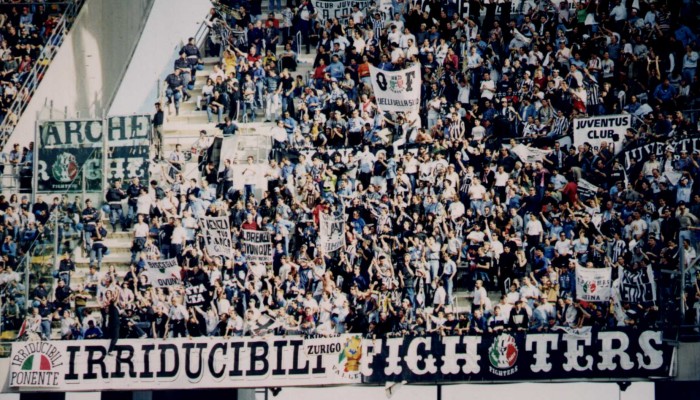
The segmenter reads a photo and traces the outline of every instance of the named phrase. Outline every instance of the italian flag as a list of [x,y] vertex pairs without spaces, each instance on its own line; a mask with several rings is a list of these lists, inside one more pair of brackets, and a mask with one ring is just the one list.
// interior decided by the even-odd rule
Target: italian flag
[[21,370],[26,371],[51,371],[51,364],[49,359],[46,355],[42,354],[34,354],[27,357],[21,367]]

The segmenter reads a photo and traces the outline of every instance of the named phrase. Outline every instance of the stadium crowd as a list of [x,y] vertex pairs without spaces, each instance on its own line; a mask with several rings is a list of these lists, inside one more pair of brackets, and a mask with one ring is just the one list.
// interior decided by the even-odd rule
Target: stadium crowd
[[55,37],[54,42],[48,43],[60,21],[62,15],[74,0],[52,1],[33,2],[27,1],[20,4],[0,4],[0,121],[9,116],[8,125],[13,126],[17,123],[20,116],[13,113],[10,109],[13,102],[19,98],[28,102],[42,76],[34,77],[38,80],[28,85],[24,85],[37,62],[47,66],[53,56],[48,53],[42,58],[42,53],[46,47],[52,48],[60,45],[61,37]]
[[[674,147],[626,167],[610,146],[572,145],[573,118],[624,113],[634,114],[634,127],[626,131],[626,148],[698,135],[697,127],[684,112],[700,94],[697,71],[697,22],[688,1],[526,1],[512,9],[510,1],[469,1],[469,13],[461,16],[454,1],[394,1],[380,8],[373,2],[339,19],[321,20],[310,1],[291,1],[277,14],[262,15],[261,2],[217,1],[208,22],[225,21],[232,33],[226,44],[212,37],[206,54],[222,57],[199,94],[192,85],[201,56],[186,44],[167,83],[168,109],[192,97],[227,136],[236,133],[237,121],[254,120],[257,109],[264,108],[264,118],[277,124],[271,131],[275,146],[262,179],[268,181],[260,196],[248,185],[241,191],[229,160],[221,171],[204,157],[201,179],[185,180],[178,168],[169,182],[115,182],[105,195],[106,206],[77,204],[75,226],[84,231],[92,263],[81,285],[69,284],[75,267],[68,253],[62,261],[53,300],[42,284],[32,290],[34,305],[26,328],[49,336],[51,320],[60,320],[62,338],[265,335],[270,332],[327,335],[349,332],[381,336],[437,332],[443,334],[485,334],[502,331],[544,332],[559,328],[607,329],[621,326],[656,327],[661,302],[683,295],[688,317],[697,324],[700,291],[696,282],[675,295],[667,271],[679,271],[680,254],[693,261],[698,240],[679,242],[679,231],[697,226],[700,215],[700,148],[675,154]],[[612,267],[612,278],[651,266],[659,290],[654,301],[585,302],[577,299],[575,269]],[[418,64],[422,75],[420,114],[381,113],[373,97],[369,65],[394,71]],[[205,285],[205,303],[192,306],[185,301],[185,287],[153,288],[142,275],[147,261],[177,258],[184,286]],[[101,223],[100,212],[109,212],[111,225],[133,233],[132,264],[125,276],[100,263],[111,228]],[[198,217],[227,216],[234,244],[230,257],[211,257],[204,247]],[[270,264],[249,261],[239,245],[243,229],[271,231],[275,250]],[[318,232],[322,213],[344,220],[343,248],[326,253]],[[296,48],[316,54],[310,76],[293,76],[301,61]],[[547,151],[534,162],[510,150],[519,145]],[[205,134],[192,146],[205,153],[213,141]],[[101,316],[85,306],[94,296],[102,307]],[[182,158],[178,148],[169,159],[176,167]],[[456,288],[467,289],[468,299],[458,297]],[[581,191],[580,181],[588,182],[593,190]],[[162,110],[153,123],[162,123]]]

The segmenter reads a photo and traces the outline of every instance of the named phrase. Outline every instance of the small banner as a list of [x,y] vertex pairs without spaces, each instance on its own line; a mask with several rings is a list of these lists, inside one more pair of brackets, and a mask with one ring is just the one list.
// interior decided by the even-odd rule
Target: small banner
[[548,150],[530,147],[522,144],[518,144],[509,150],[516,155],[524,163],[534,163],[538,161],[542,161],[545,157],[552,150]]
[[618,154],[622,149],[625,138],[626,130],[631,127],[632,121],[632,116],[628,114],[624,115],[609,115],[586,118],[578,118],[574,119],[574,138],[573,145],[577,147],[585,143],[589,143],[595,150],[599,150],[600,146],[602,142],[607,142],[613,154]]
[[610,267],[604,268],[589,268],[577,267],[575,271],[576,275],[576,299],[591,302],[601,302],[608,301],[611,296],[611,274],[612,270]]
[[319,242],[323,249],[324,253],[328,254],[334,251],[344,248],[345,243],[344,234],[344,229],[345,223],[343,217],[335,217],[324,213],[319,214],[320,221],[319,238]]
[[382,112],[413,112],[418,113],[420,108],[421,82],[420,65],[415,65],[407,69],[396,71],[385,71],[370,65],[370,71],[373,90],[377,105]]
[[588,181],[582,178],[580,178],[577,183],[578,188],[577,192],[580,197],[584,201],[595,197],[599,189],[599,188]]
[[154,287],[168,287],[182,284],[180,272],[181,271],[176,258],[164,260],[147,260],[143,274],[148,277],[148,282]]
[[205,243],[205,248],[210,256],[220,256],[229,257],[231,256],[232,244],[230,227],[228,217],[202,217],[199,220]]
[[353,11],[352,9],[353,5],[357,5],[360,11],[365,12],[370,2],[367,0],[328,0],[324,1],[318,0],[313,0],[312,3],[320,21],[326,21],[335,18],[341,21],[348,19],[351,15]]
[[653,271],[650,264],[643,268],[639,268],[635,270],[624,269],[620,268],[619,278],[615,281],[619,286],[620,300],[624,302],[640,303],[641,302],[656,302],[656,284],[654,278]]
[[201,306],[207,308],[210,298],[209,293],[207,288],[204,284],[200,283],[195,285],[188,285],[185,289],[185,293],[186,305],[189,307]]
[[243,252],[248,260],[254,262],[271,263],[273,259],[273,249],[271,233],[266,231],[243,230],[241,243]]

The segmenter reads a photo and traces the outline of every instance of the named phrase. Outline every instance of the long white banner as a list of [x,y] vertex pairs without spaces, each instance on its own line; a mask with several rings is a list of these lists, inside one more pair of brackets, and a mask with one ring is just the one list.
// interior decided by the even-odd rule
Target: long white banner
[[575,271],[576,275],[576,298],[579,300],[594,302],[598,302],[609,301],[611,294],[611,268],[589,268],[577,267]]
[[108,340],[98,340],[14,343],[12,350],[10,386],[72,391],[123,389],[128,386],[130,390],[163,388],[174,389],[191,389],[194,384],[202,388],[244,387],[310,386],[360,383],[359,362],[362,355],[362,341],[358,336],[344,335],[334,338],[306,340],[300,337],[274,337],[267,339],[239,337],[229,340],[214,338],[170,339],[166,341],[142,340],[119,340],[112,358],[107,356]]
[[267,231],[263,231],[243,230],[241,243],[243,251],[248,261],[268,263],[271,263],[273,259],[273,248],[271,234]]
[[626,130],[631,127],[632,119],[632,115],[624,115],[610,115],[585,118],[578,118],[574,119],[574,146],[582,145],[587,142],[595,149],[599,149],[602,142],[607,142],[611,150],[615,155],[621,151],[625,137]]
[[420,68],[418,64],[407,69],[396,71],[385,71],[370,65],[370,70],[372,85],[377,105],[382,112],[413,112],[418,113],[420,108],[421,80]]
[[231,256],[232,244],[229,222],[227,217],[203,217],[199,219],[206,246],[207,253],[211,256],[222,256],[229,257]]

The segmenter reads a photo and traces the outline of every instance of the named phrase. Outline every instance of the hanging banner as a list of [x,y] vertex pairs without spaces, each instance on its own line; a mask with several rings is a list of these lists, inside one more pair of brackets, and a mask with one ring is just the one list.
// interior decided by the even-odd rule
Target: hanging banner
[[614,154],[618,154],[622,149],[626,131],[632,126],[632,116],[628,114],[622,114],[618,115],[609,115],[586,118],[574,118],[574,136],[573,145],[577,147],[587,142],[597,151],[600,147],[602,142],[607,142],[610,149]]
[[232,244],[231,235],[228,217],[204,217],[199,219],[200,225],[205,243],[206,250],[210,256],[220,256],[229,257],[231,256]]
[[649,159],[650,155],[654,154],[660,157],[664,155],[666,149],[669,148],[673,153],[674,159],[680,157],[681,150],[686,150],[690,156],[694,150],[700,150],[700,137],[696,136],[687,138],[670,140],[666,142],[654,142],[628,149],[621,153],[622,164],[626,169],[630,167],[633,162],[644,162]]
[[585,268],[580,266],[575,269],[576,279],[576,299],[591,302],[601,302],[608,301],[611,296],[611,274],[612,270],[610,267],[604,268]]
[[619,278],[615,281],[619,288],[620,300],[624,302],[640,303],[643,302],[656,302],[656,284],[654,278],[653,271],[650,264],[645,267],[634,270],[619,268]]
[[313,0],[312,3],[317,14],[317,19],[324,21],[335,18],[341,21],[346,20],[350,17],[353,12],[352,6],[356,5],[359,7],[360,11],[365,11],[371,1],[365,0],[328,0],[324,1],[318,0]]
[[109,340],[95,340],[13,343],[8,386],[28,391],[35,390],[64,392],[106,390],[153,390],[166,386],[170,389],[211,388],[285,387],[360,384],[378,385],[388,382],[427,383],[456,382],[593,379],[665,378],[670,376],[675,347],[662,341],[662,332],[629,330],[567,333],[467,336],[416,336],[373,340],[347,334],[329,338],[306,338],[291,336],[216,338],[182,338],[163,340],[136,339],[118,341],[112,357],[107,356]]
[[132,178],[137,177],[143,182],[147,182],[149,178],[150,131],[151,133],[150,116],[146,115],[132,115],[134,116],[111,117],[106,120],[106,125],[108,134],[107,147],[108,151],[106,164],[107,168],[107,179],[112,180],[118,178],[122,179],[123,189],[127,188]]
[[325,254],[327,254],[345,247],[344,229],[345,225],[344,218],[332,216],[321,212],[319,216],[320,223],[319,236],[319,242]]
[[64,192],[73,193],[82,192],[84,187],[86,192],[102,192],[103,150],[102,132],[103,128],[102,120],[73,120],[71,121],[47,121],[39,124],[39,134],[37,150],[38,162],[35,170],[37,186],[37,193],[51,193]]
[[420,66],[418,65],[399,71],[385,71],[370,65],[370,71],[373,90],[377,105],[382,112],[409,112],[418,113],[420,108],[421,82]]
[[186,286],[185,291],[185,302],[188,307],[200,306],[209,309],[208,305],[211,299],[210,300],[209,292],[207,288],[204,284],[200,283],[200,284]]
[[154,287],[168,287],[182,284],[180,270],[176,257],[171,259],[163,260],[150,260],[146,261],[146,265],[143,274],[147,276],[148,280],[146,283],[150,283]]
[[242,247],[242,251],[245,255],[247,260],[254,262],[271,263],[273,259],[273,249],[271,233],[266,231],[242,230],[242,238],[241,243]]
[[443,336],[394,338],[374,341],[364,352],[361,370],[364,376],[363,382],[374,384],[405,381],[411,383],[498,381],[526,381],[556,379],[601,379],[639,377],[664,377],[670,375],[674,349],[672,345],[663,342],[661,331],[639,331],[621,331],[579,332],[575,334],[561,333],[529,334],[508,334],[476,336]]

